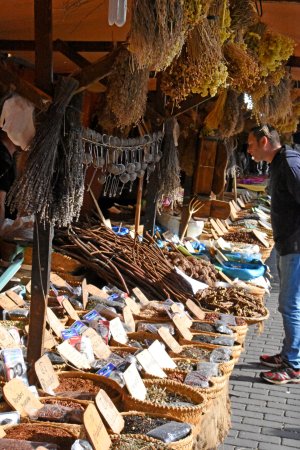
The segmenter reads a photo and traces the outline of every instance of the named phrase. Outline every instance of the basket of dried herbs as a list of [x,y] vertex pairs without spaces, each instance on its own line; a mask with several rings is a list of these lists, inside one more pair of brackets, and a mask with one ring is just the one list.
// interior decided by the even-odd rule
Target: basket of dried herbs
[[[248,326],[245,321],[243,325],[226,325],[235,335],[235,340],[241,344],[243,345],[247,334],[248,328]],[[207,330],[206,330],[208,334],[210,333],[209,328],[209,326],[212,326],[211,330],[213,330],[215,326],[216,320],[208,321],[210,320],[193,320],[193,323],[190,329],[191,333],[197,333],[202,330],[204,330],[205,326],[208,326]]]
[[[182,345],[187,345],[191,344],[194,346],[213,351],[211,350],[217,349],[221,347],[224,348],[224,345],[220,344],[214,344],[203,342],[190,341],[180,337],[179,342]],[[232,346],[228,346],[229,349],[231,349],[231,353],[232,357],[238,360],[243,349],[242,350],[242,345],[236,342]]]
[[207,402],[206,397],[201,394],[195,389],[177,382],[163,379],[156,379],[154,380],[143,380],[147,390],[147,396],[145,400],[140,400],[133,397],[128,394],[124,393],[124,407],[126,411],[133,410],[148,412],[153,413],[165,414],[171,417],[195,425],[199,424],[206,409]]
[[124,435],[112,435],[111,438],[112,443],[110,449],[113,450],[121,450],[119,449],[126,450],[162,450],[170,448],[161,442],[155,439],[148,437],[144,435],[137,435],[135,438],[131,435]]
[[[176,422],[184,431],[177,434],[183,436],[178,438],[173,442],[166,442],[168,439],[163,440],[163,436],[161,436],[161,442],[165,444],[168,449],[181,450],[191,450],[193,446],[193,427],[189,424],[185,424],[177,418],[174,424],[174,420],[162,414],[156,413],[147,413],[135,411],[122,412],[123,419],[125,423],[122,435],[134,437],[134,438],[141,437],[152,437],[147,435],[151,433],[156,427],[166,426],[168,423],[170,426],[174,425],[176,435]],[[155,436],[158,433],[154,433]]]

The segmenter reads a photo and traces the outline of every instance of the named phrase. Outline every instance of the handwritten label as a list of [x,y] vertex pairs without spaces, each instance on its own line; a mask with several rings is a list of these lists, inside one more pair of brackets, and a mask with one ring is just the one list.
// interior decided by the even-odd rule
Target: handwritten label
[[158,333],[166,345],[176,354],[177,354],[181,353],[183,349],[173,336],[171,334],[167,328],[166,327],[162,327],[158,329]]
[[133,314],[138,315],[140,314],[140,305],[137,304],[132,298],[128,297],[124,299],[126,300],[125,301],[126,305],[130,308]]
[[108,293],[102,290],[91,284],[87,284],[86,287],[87,292],[91,295],[94,296],[98,297],[102,299],[106,299],[109,297]]
[[195,303],[191,300],[190,299],[186,301],[186,306],[189,310],[197,319],[202,320],[205,318],[205,312]]
[[85,277],[84,280],[82,282],[82,297],[83,309],[85,310],[87,306],[88,300],[88,296],[87,283]]
[[21,295],[17,294],[16,292],[12,290],[9,290],[5,292],[6,296],[8,296],[17,306],[22,307],[25,305],[25,302]]
[[50,274],[50,280],[53,284],[55,287],[60,288],[68,288],[69,286],[67,282],[62,278],[58,275],[52,272]]
[[177,367],[175,363],[172,358],[168,355],[163,346],[158,340],[156,340],[149,346],[148,351],[157,362],[162,369],[174,369]]
[[57,375],[48,356],[44,355],[35,362],[35,370],[37,377],[44,392],[51,394],[53,394],[54,389],[56,389],[59,385],[59,380]]
[[69,341],[65,341],[61,344],[60,344],[56,347],[61,356],[67,360],[76,367],[80,369],[90,369],[91,367],[88,360],[86,356],[78,351],[71,345],[67,342]]
[[21,417],[25,417],[33,414],[37,411],[43,407],[43,405],[23,382],[19,379],[16,378],[11,380],[4,385],[3,390],[4,397],[7,403],[14,409],[20,413]]
[[216,219],[216,221],[218,225],[223,232],[223,233],[227,233],[227,229],[226,227],[220,219]]
[[68,314],[72,319],[76,321],[76,320],[80,320],[80,318],[70,302],[67,298],[64,298],[62,301],[62,305]]
[[124,371],[123,375],[125,382],[127,388],[132,397],[133,397],[140,400],[145,400],[147,394],[147,390],[139,373],[137,369],[135,364],[132,364]]
[[1,425],[0,427],[0,438],[1,440],[4,436],[5,438],[6,433],[3,427]]
[[106,359],[110,356],[111,352],[110,348],[109,348],[103,340],[101,336],[93,329],[89,328],[83,332],[82,335],[87,337],[90,339],[94,354],[97,358],[102,359]]
[[46,318],[49,325],[56,335],[60,338],[61,338],[61,333],[65,328],[58,318],[51,309],[52,308],[47,307],[46,314]]
[[113,339],[122,344],[126,344],[128,341],[128,337],[125,330],[119,317],[112,319],[109,323],[110,331],[113,338]]
[[136,287],[132,291],[133,293],[143,306],[147,306],[149,304],[149,300],[145,295],[140,289]]
[[8,297],[4,294],[0,294],[0,306],[1,308],[9,311],[9,310],[13,310],[16,309],[16,304]]
[[104,390],[100,389],[100,390],[95,398],[95,402],[99,411],[105,420],[108,425],[114,433],[119,434],[123,430],[125,423],[123,417],[117,409],[107,394]]
[[15,348],[19,347],[19,345],[13,338],[6,328],[1,325],[0,326],[0,347],[4,349],[7,348]]
[[214,219],[210,219],[210,222],[212,226],[216,232],[219,236],[223,236],[224,234],[224,233],[217,223]]
[[184,321],[182,317],[181,317],[177,314],[175,314],[172,319],[177,329],[182,337],[187,340],[192,340],[193,336],[193,335],[189,330]]
[[156,360],[149,351],[147,348],[136,355],[136,357],[139,362],[143,368],[148,374],[161,378],[166,378],[167,376],[160,366]]
[[84,413],[84,425],[86,429],[88,435],[93,445],[94,450],[109,450],[111,444],[111,440],[109,435],[106,429],[96,408],[94,404],[89,404],[87,408]]
[[269,243],[265,238],[266,235],[264,233],[260,232],[257,230],[252,230],[252,232],[263,245],[268,248],[270,245]]
[[125,306],[127,307],[124,307],[123,312],[124,321],[128,328],[130,332],[135,332],[135,322],[132,313],[132,311],[129,306]]

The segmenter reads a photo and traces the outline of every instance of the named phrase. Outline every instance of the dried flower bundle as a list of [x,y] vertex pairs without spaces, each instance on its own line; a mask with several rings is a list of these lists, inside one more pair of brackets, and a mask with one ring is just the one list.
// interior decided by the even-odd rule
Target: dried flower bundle
[[179,102],[186,98],[189,94],[194,93],[200,94],[204,97],[208,95],[214,96],[220,87],[224,86],[227,78],[227,69],[224,63],[221,48],[221,44],[219,39],[210,26],[209,22],[206,18],[190,32],[185,48],[180,56],[164,73],[162,77],[161,88],[164,93],[172,98],[175,102]]
[[259,17],[256,11],[255,2],[254,0],[242,0],[244,1],[236,0],[230,0],[230,8],[231,24],[231,28],[234,30],[244,29],[245,30],[259,21]]
[[108,78],[107,101],[108,108],[114,115],[117,121],[116,125],[120,127],[129,126],[136,123],[144,114],[147,100],[148,84],[148,80],[149,74],[148,69],[137,69],[134,56],[128,50],[123,48],[117,57],[112,68],[112,72]]
[[259,67],[257,61],[240,45],[236,43],[232,42],[227,42],[223,48],[225,58],[228,64],[227,63],[231,87],[241,92],[249,92],[254,84],[258,81],[259,73]]
[[136,0],[133,5],[133,9],[131,29],[129,37],[129,49],[135,56],[139,68],[143,68],[150,67],[154,70],[159,71],[163,70],[170,65],[173,59],[180,53],[186,37],[187,25],[184,20],[184,9],[182,0]]

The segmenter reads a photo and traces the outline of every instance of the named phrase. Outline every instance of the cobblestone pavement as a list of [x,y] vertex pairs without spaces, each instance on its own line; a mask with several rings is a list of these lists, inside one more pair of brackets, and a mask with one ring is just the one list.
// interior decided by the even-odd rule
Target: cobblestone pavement
[[258,363],[260,354],[276,354],[280,350],[283,334],[281,315],[277,312],[277,301],[279,286],[275,266],[275,258],[273,252],[268,262],[273,276],[271,296],[266,300],[266,305],[270,311],[270,317],[265,324],[263,333],[259,334],[254,326],[250,327],[246,340],[245,352],[242,353],[239,362],[236,366],[230,378],[230,394],[232,414],[232,426],[224,443],[217,450],[239,450],[248,449],[271,450],[300,449],[300,385],[293,384],[279,386],[262,382],[259,377],[259,373],[263,370],[269,370]]

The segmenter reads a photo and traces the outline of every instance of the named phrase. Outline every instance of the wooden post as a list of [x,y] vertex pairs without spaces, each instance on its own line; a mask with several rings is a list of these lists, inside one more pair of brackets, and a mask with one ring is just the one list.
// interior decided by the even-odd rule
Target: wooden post
[[234,169],[233,176],[233,191],[235,203],[237,200],[237,182],[236,169]]
[[143,186],[144,177],[140,177],[138,182],[137,197],[136,203],[135,220],[135,238],[138,234],[139,228],[140,223],[141,209],[142,198]]
[[[34,363],[41,357],[43,350],[43,342],[46,317],[46,309],[48,300],[49,282],[51,266],[51,253],[53,233],[53,226],[48,224],[44,226],[41,222],[38,214],[35,221],[32,263],[31,298],[29,330],[28,351],[29,380],[31,385],[36,382],[36,376],[34,368]],[[34,0],[35,49],[35,73],[36,83],[38,87],[48,93],[51,93],[53,77],[52,33],[52,0]]]

